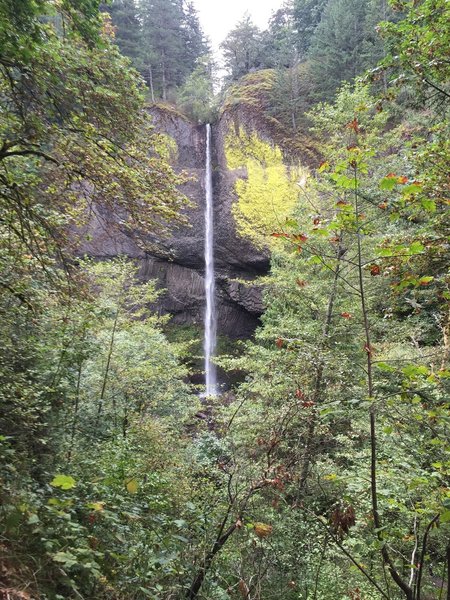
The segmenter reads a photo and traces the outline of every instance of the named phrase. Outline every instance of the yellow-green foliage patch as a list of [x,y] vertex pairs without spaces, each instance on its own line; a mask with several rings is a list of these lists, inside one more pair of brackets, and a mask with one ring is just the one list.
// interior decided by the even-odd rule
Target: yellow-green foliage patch
[[171,163],[173,163],[177,160],[178,156],[178,146],[176,140],[172,137],[165,133],[159,133],[159,140],[161,143],[158,149],[158,154],[165,160]]
[[238,136],[234,131],[226,135],[225,148],[228,167],[232,169],[246,169],[247,178],[238,179],[235,186],[238,199],[233,206],[233,213],[239,233],[243,236],[248,237],[259,246],[267,245],[272,240],[276,240],[270,235],[275,232],[281,232],[286,221],[293,213],[298,199],[298,182],[302,174],[301,166],[292,166],[288,167],[284,164],[283,155],[279,147],[271,144],[259,138],[255,132],[249,133],[240,128]]

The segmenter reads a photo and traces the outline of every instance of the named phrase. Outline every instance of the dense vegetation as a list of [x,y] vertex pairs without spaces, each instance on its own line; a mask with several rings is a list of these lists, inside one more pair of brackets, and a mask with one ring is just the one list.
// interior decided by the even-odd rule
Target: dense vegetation
[[[274,13],[268,31],[260,32],[246,16],[222,44],[229,77],[223,91],[214,100],[211,61],[192,3],[118,0],[106,7],[95,0],[0,0],[0,461],[0,594],[12,600],[238,598],[269,600],[450,600],[449,229],[449,3],[445,0],[292,0]],[[233,212],[239,233],[271,251],[271,273],[263,278],[266,310],[254,339],[218,359],[222,367],[246,376],[226,397],[211,399],[209,424],[192,417],[200,409],[197,394],[187,383],[194,345],[152,310],[158,292],[152,282],[142,283],[134,264],[124,258],[96,262],[80,256],[88,224],[105,210],[117,215],[117,227],[130,232],[143,249],[156,231],[160,236],[182,219],[179,212],[187,200],[178,190],[184,179],[169,164],[170,142],[154,130],[145,101],[173,99],[195,119],[209,119],[220,102],[222,112],[251,109],[273,133],[274,145],[243,126],[231,128],[224,147],[229,167],[246,169],[247,177],[238,181]]]

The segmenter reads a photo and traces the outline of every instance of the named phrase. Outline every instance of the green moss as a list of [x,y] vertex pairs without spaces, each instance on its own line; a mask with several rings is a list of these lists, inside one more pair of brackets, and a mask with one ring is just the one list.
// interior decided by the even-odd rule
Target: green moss
[[236,106],[246,106],[265,110],[269,108],[269,96],[275,84],[276,76],[275,70],[270,69],[266,70],[262,70],[251,73],[245,76],[238,82],[229,88],[228,92],[222,107],[222,114]]
[[160,101],[149,105],[150,111],[155,110],[169,117],[175,117],[181,119],[185,121],[189,121],[188,117],[179,110],[175,105],[168,103]]

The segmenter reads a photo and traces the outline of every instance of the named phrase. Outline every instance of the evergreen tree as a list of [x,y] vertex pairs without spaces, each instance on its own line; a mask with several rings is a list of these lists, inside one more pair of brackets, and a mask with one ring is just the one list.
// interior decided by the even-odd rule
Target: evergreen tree
[[142,35],[145,66],[152,72],[153,85],[162,98],[166,101],[169,88],[182,84],[182,70],[184,51],[182,25],[184,15],[181,0],[143,0],[140,4],[140,16],[142,24]]
[[371,32],[367,26],[372,19],[374,4],[368,0],[331,0],[325,9],[321,20],[312,38],[310,52],[312,60],[313,71],[319,96],[323,98],[330,97],[339,86],[342,81],[353,79],[367,68],[376,64],[382,53],[382,44],[377,36],[374,27]]
[[120,49],[121,53],[130,58],[135,67],[139,68],[142,59],[141,52],[141,37],[140,24],[137,15],[138,12],[135,0],[114,0],[111,5],[104,5],[102,8],[110,14],[115,30],[115,40]]
[[309,49],[315,31],[321,20],[324,11],[330,0],[293,0],[293,8],[292,6],[294,26],[297,38],[296,45],[301,56],[305,57]]
[[132,60],[134,66],[138,69],[150,88],[152,100],[159,96],[166,100],[170,91],[182,85],[195,68],[197,59],[208,52],[208,47],[203,35],[196,10],[192,2],[185,3],[181,0],[114,0],[111,6],[104,7],[110,13],[115,30],[116,41],[122,52]]
[[244,17],[229,34],[221,45],[225,61],[225,67],[228,71],[230,80],[236,80],[253,70],[260,68],[262,64],[263,52],[263,38],[260,30],[253,22],[248,12]]
[[213,106],[214,90],[214,65],[211,56],[207,55],[198,59],[196,67],[186,80],[178,95],[177,101],[184,113],[201,122],[207,122],[211,120]]
[[265,38],[264,61],[268,67],[290,67],[294,64],[298,63],[297,34],[294,26],[292,5],[286,3],[282,8],[278,9],[272,16]]
[[209,44],[205,41],[203,32],[199,20],[197,11],[192,1],[188,1],[185,5],[184,10],[184,16],[182,24],[183,34],[184,32],[185,54],[184,60],[190,73],[196,68],[198,59],[208,53],[209,49]]

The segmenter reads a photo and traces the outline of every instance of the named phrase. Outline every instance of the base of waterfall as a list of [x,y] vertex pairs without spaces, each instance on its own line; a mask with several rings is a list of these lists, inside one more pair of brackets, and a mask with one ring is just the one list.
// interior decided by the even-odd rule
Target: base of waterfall
[[219,396],[225,391],[221,385],[217,384],[212,390],[200,392],[199,397],[200,399],[215,398]]

